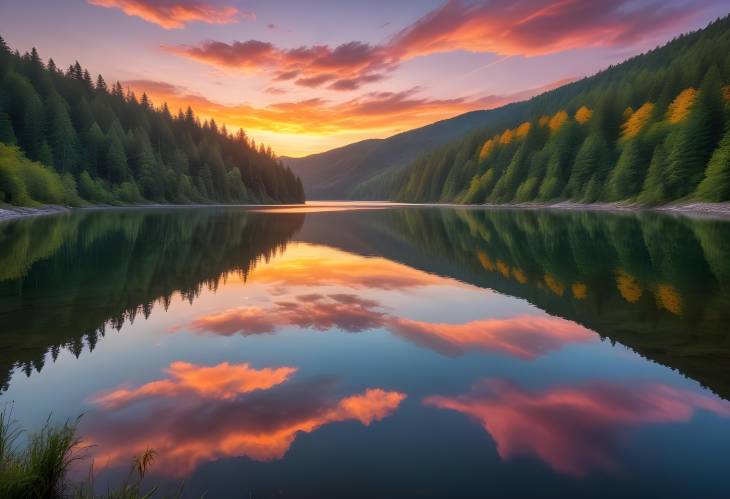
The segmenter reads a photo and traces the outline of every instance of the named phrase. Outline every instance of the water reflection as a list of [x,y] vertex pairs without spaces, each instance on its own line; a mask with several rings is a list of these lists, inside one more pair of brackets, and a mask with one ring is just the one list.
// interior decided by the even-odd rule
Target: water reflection
[[335,328],[349,332],[360,332],[380,328],[386,328],[395,335],[444,355],[457,356],[471,351],[498,352],[523,359],[531,359],[557,349],[566,344],[591,342],[597,338],[595,334],[577,324],[556,317],[521,315],[500,319],[483,319],[460,324],[438,323],[402,318],[387,312],[385,307],[375,300],[361,298],[353,294],[340,293],[328,295],[316,294],[295,295],[286,300],[277,301],[267,308],[253,307],[240,307],[213,313],[194,320],[185,328],[197,332],[209,332],[227,336],[238,334],[246,336],[274,332],[289,325],[325,331]]
[[84,440],[91,445],[93,458],[103,467],[126,467],[130,459],[151,446],[159,455],[155,473],[183,477],[202,463],[227,457],[245,456],[255,460],[264,461],[282,458],[299,434],[312,432],[325,425],[335,422],[353,420],[367,426],[389,416],[407,396],[401,392],[370,388],[361,393],[338,398],[333,395],[333,382],[315,381],[293,383],[280,389],[274,388],[286,382],[296,370],[289,367],[253,369],[247,364],[237,365],[221,364],[209,367],[177,362],[168,367],[168,378],[147,383],[137,388],[121,388],[95,396],[92,401],[102,409],[92,412],[83,424]]
[[708,496],[716,496],[724,477],[730,405],[693,380],[730,399],[730,224],[653,216],[409,208],[356,210],[340,205],[330,208],[246,211],[237,209],[128,211],[77,214],[0,224],[0,366],[6,374],[0,402],[17,401],[21,423],[53,415],[73,417],[86,411],[81,429],[99,470],[125,471],[132,456],[152,446],[159,454],[154,469],[159,477],[191,481],[191,495],[237,496],[229,491],[255,491],[254,496],[344,496],[359,479],[367,496],[481,496],[486,489],[498,496],[529,495],[538,481],[548,495],[612,495],[600,478],[609,476],[636,495],[688,496],[701,482]]
[[129,211],[97,212],[26,219],[0,225],[0,312],[3,327],[0,339],[0,384],[7,389],[7,379],[14,368],[19,367],[29,374],[42,369],[48,352],[55,361],[61,349],[67,348],[78,357],[86,346],[91,351],[109,328],[119,330],[125,322],[133,322],[138,315],[148,318],[155,302],[166,308],[176,293],[191,302],[205,289],[217,289],[223,277],[233,273],[244,280],[257,263],[283,251],[287,240],[302,226],[303,215],[275,215],[275,220],[238,211],[202,210],[155,210],[151,212]]
[[186,362],[178,361],[173,363],[165,370],[169,378],[148,382],[136,388],[121,387],[108,392],[95,395],[90,401],[106,409],[119,409],[134,401],[151,398],[193,395],[202,399],[226,400],[252,391],[268,389],[285,381],[296,372],[296,368],[288,367],[254,369],[247,363],[232,365],[226,362],[213,366],[199,366]]
[[331,236],[337,246],[350,251],[374,251],[383,256],[423,270],[436,269],[469,283],[525,299],[552,315],[579,323],[603,337],[630,347],[645,357],[672,367],[701,382],[726,398],[730,398],[730,311],[730,223],[715,220],[678,218],[651,214],[635,215],[629,214],[561,213],[532,211],[411,209],[372,214],[367,222],[342,214],[325,215],[307,224],[301,237],[314,242],[323,240],[323,230],[315,224],[352,227],[360,236],[359,242]]
[[507,459],[522,456],[532,456],[542,460],[558,472],[574,475],[584,475],[591,471],[607,471],[616,469],[618,449],[626,439],[627,429],[641,425],[689,421],[697,408],[730,418],[730,403],[707,396],[661,384],[644,382],[621,384],[599,381],[579,386],[562,386],[536,391],[529,391],[505,379],[489,379],[479,382],[469,394],[452,397],[434,396],[424,399],[424,405],[460,412],[477,421],[494,438],[500,458]]

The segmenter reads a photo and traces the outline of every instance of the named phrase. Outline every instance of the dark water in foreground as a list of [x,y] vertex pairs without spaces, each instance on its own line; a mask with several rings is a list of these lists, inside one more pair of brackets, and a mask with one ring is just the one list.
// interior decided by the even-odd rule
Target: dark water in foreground
[[0,225],[0,404],[14,401],[14,415],[27,428],[39,428],[50,412],[58,422],[85,413],[80,428],[93,456],[100,490],[126,476],[132,457],[152,446],[159,453],[148,482],[172,487],[184,480],[187,497],[231,497],[728,497],[730,458],[730,223],[659,216],[408,208],[362,210],[277,210],[205,209],[94,212],[21,220]]

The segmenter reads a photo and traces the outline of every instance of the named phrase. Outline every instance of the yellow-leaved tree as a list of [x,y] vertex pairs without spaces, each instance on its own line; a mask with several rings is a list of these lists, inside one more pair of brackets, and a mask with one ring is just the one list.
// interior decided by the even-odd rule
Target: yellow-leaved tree
[[479,160],[482,161],[488,157],[494,149],[495,145],[495,141],[492,139],[488,139],[483,145],[480,151]]
[[581,106],[575,113],[575,121],[582,125],[586,123],[591,119],[593,112],[592,110],[585,106]]
[[697,90],[691,87],[682,91],[672,102],[669,106],[667,113],[667,118],[670,123],[675,124],[681,122],[688,116],[691,109],[695,102],[697,94]]
[[568,119],[568,115],[566,111],[563,110],[558,112],[549,119],[548,125],[550,129],[553,133],[560,129],[566,122]]
[[524,122],[515,129],[514,132],[515,137],[519,139],[525,137],[529,132],[531,128],[531,123],[529,122]]
[[511,143],[514,137],[513,131],[508,129],[504,131],[500,137],[499,141],[501,145],[506,145]]
[[654,108],[654,104],[650,102],[646,102],[639,109],[632,113],[622,126],[622,132],[621,134],[622,138],[632,138],[639,134],[651,117]]

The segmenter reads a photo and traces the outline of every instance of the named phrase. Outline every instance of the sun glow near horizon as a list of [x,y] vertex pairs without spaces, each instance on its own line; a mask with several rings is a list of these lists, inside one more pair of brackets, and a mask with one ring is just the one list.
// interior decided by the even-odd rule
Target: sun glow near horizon
[[[156,106],[166,102],[173,113],[190,106],[201,120],[213,119],[233,131],[242,129],[257,142],[271,146],[278,156],[305,156],[369,138],[382,138],[470,111],[493,108],[529,97],[597,71],[665,41],[681,32],[698,28],[725,12],[722,2],[711,1],[699,6],[676,1],[668,2],[618,0],[605,5],[545,0],[504,4],[483,1],[435,0],[394,5],[386,2],[340,4],[334,7],[323,2],[239,2],[235,0],[87,0],[68,5],[43,0],[21,8],[7,4],[0,6],[0,32],[10,46],[23,52],[37,46],[42,59],[52,58],[61,69],[78,60],[94,75],[101,74],[110,82],[117,80],[138,96],[145,92]],[[82,20],[86,29],[76,30],[77,23],[57,23],[62,18]]]

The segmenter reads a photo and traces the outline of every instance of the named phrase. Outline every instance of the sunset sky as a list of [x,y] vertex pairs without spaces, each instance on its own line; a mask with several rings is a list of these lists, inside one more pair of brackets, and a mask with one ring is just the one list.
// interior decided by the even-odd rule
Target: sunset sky
[[156,105],[166,100],[173,110],[191,105],[200,117],[216,119],[234,129],[242,127],[257,140],[269,144],[280,155],[303,156],[371,137],[383,137],[471,110],[486,109],[527,97],[588,74],[665,42],[680,33],[699,28],[729,11],[725,0],[503,0],[481,1],[409,0],[389,1],[137,0],[1,0],[0,5],[0,33],[11,47],[25,52],[35,45],[44,59],[51,57],[63,68],[77,60],[93,74],[102,73],[108,82],[118,80],[138,94],[146,91]]

